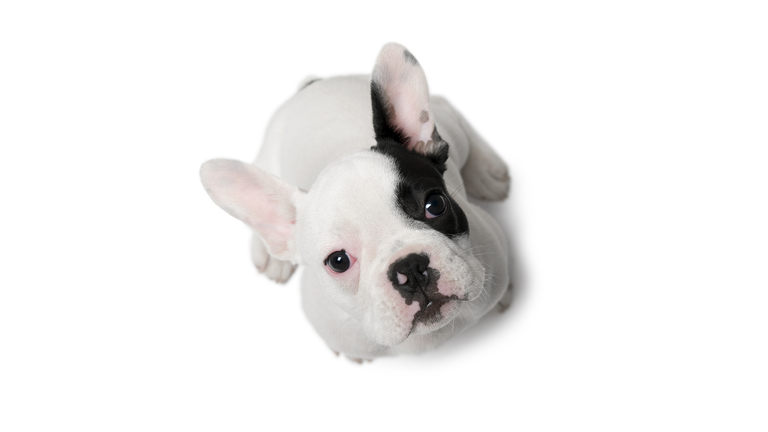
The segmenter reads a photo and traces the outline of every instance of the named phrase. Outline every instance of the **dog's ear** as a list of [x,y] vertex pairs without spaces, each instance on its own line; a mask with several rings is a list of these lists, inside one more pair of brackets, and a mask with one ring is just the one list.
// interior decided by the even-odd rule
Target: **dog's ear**
[[448,155],[448,144],[443,141],[437,132],[433,116],[429,104],[429,91],[424,71],[414,56],[404,47],[395,43],[389,43],[383,47],[379,54],[371,76],[371,93],[374,129],[378,143],[394,140],[408,149],[428,156],[444,170],[444,164]]
[[214,159],[203,164],[200,171],[201,180],[207,192],[215,203],[230,214],[244,222],[263,238],[268,247],[270,254],[281,260],[296,262],[298,257],[295,245],[295,228],[297,209],[297,204],[305,194],[296,187],[250,164],[228,159]]

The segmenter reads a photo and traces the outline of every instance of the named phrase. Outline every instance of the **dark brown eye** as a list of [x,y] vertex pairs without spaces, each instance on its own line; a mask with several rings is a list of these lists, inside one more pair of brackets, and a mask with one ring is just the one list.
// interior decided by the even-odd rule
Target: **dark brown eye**
[[343,250],[331,253],[327,258],[325,263],[333,272],[338,273],[342,273],[350,268],[351,262],[349,255]]
[[440,216],[445,212],[446,206],[445,198],[439,194],[433,194],[428,197],[425,204],[425,214],[428,219],[434,218]]

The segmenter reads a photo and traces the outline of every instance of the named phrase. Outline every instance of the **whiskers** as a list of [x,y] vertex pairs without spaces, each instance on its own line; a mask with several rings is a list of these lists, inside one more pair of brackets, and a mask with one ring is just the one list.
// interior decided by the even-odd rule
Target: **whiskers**
[[[470,247],[459,252],[460,255],[480,248],[488,246],[494,244],[494,242],[489,242],[487,243]],[[473,255],[477,255],[479,254],[475,254]]]
[[455,199],[455,194],[465,186],[465,182],[462,182],[454,191],[450,193],[451,197],[454,197]]

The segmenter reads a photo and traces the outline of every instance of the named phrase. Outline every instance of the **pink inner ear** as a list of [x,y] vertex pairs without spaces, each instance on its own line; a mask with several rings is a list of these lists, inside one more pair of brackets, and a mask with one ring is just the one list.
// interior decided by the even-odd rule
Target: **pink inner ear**
[[419,141],[423,144],[430,140],[434,129],[434,118],[429,106],[429,91],[425,75],[420,65],[408,60],[409,52],[406,56],[406,49],[401,45],[390,43],[382,48],[373,71],[372,79],[378,82],[382,90],[384,97],[394,111],[391,125],[395,129],[400,129],[409,137],[408,148],[413,149],[418,146]]
[[428,101],[411,94],[406,94],[398,100],[393,101],[393,105],[395,110],[395,124],[404,131],[409,138],[408,149],[412,150],[416,147],[418,142],[427,143],[431,138],[434,127],[434,123]]
[[284,202],[283,197],[277,197],[273,195],[269,191],[262,188],[251,188],[247,191],[243,191],[243,195],[239,199],[244,205],[244,212],[243,221],[261,235],[267,244],[271,253],[278,255],[287,251],[289,243],[292,239],[296,216],[294,207]]
[[265,241],[271,254],[281,259],[292,259],[296,214],[295,199],[300,192],[294,187],[271,175],[249,164],[245,164],[239,161],[219,159],[206,162],[201,169],[201,176],[203,183],[214,202],[233,216],[244,222],[257,232]]

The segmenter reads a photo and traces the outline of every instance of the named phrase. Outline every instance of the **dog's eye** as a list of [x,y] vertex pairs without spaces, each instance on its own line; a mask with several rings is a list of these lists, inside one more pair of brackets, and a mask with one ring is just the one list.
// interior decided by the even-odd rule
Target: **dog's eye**
[[349,269],[353,261],[349,255],[343,250],[331,253],[326,259],[325,263],[333,272],[338,273],[342,273]]
[[427,218],[429,219],[437,217],[441,215],[445,212],[446,206],[445,198],[441,195],[437,194],[433,194],[428,197],[425,204],[425,213]]

